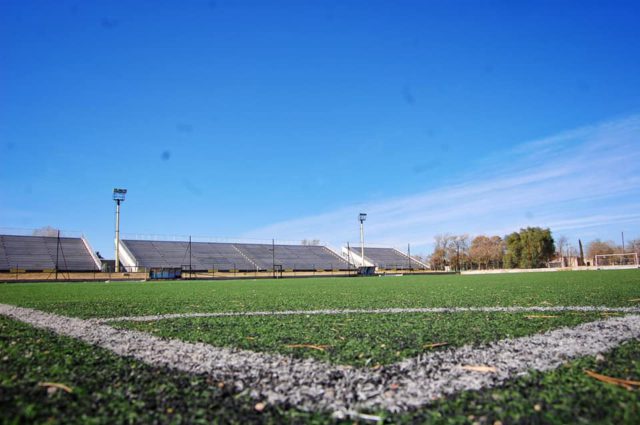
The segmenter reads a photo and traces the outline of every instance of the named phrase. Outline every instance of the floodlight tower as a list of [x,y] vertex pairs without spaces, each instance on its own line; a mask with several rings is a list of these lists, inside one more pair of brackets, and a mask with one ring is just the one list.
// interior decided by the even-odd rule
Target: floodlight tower
[[364,221],[366,220],[367,214],[365,213],[360,213],[359,215],[360,227],[360,235],[361,253],[361,257],[362,267],[366,266],[365,265],[364,254]]
[[113,188],[113,199],[116,203],[116,215],[115,238],[115,271],[117,274],[120,270],[119,253],[120,238],[119,234],[120,214],[120,206],[121,202],[124,202],[127,189]]

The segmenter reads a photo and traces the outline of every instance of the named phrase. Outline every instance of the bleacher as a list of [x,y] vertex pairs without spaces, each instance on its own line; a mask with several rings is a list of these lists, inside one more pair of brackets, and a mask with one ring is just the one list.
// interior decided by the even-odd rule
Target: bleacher
[[223,271],[236,270],[255,270],[256,266],[250,261],[237,249],[231,243],[209,243],[195,242],[191,243],[191,252],[189,252],[189,242],[177,241],[121,240],[122,247],[130,253],[135,264],[127,264],[125,259],[121,257],[121,262],[126,266],[135,266],[149,269],[156,268],[186,268],[190,266],[192,271],[219,270]]
[[50,270],[83,272],[100,270],[100,266],[96,261],[82,238],[34,236],[0,235],[0,271],[22,270],[27,271],[45,271]]
[[354,269],[345,260],[326,247],[317,245],[282,245],[254,244],[235,244],[236,247],[244,253],[262,270],[272,270],[274,264],[282,268],[282,270],[308,271],[321,270],[343,270]]
[[282,270],[308,271],[323,270],[343,270],[354,269],[346,261],[329,249],[323,246],[289,245],[275,245],[275,260],[272,244],[262,244],[192,242],[189,248],[189,242],[179,241],[122,240],[121,244],[126,254],[121,256],[122,264],[130,268],[179,268],[188,269],[190,263],[191,271],[206,271],[210,270],[227,271],[233,270],[244,271],[262,271],[273,270],[274,260],[277,269]]
[[[427,269],[427,267],[416,259],[412,258],[396,249],[392,248],[365,247],[364,252],[365,260],[375,265],[378,269],[393,270],[418,270]],[[360,248],[356,247],[350,247],[351,253],[359,257],[360,255]]]

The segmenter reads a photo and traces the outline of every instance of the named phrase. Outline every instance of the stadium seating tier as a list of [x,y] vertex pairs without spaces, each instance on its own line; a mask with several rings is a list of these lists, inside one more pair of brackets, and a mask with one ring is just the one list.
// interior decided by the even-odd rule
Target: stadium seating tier
[[[377,267],[381,269],[393,270],[426,269],[424,265],[420,263],[416,260],[401,252],[393,248],[364,247],[364,253],[365,259]],[[360,248],[355,247],[351,247],[351,252],[359,256],[360,254]]]
[[66,271],[97,271],[99,268],[84,242],[81,238],[34,236],[0,235],[0,269],[5,271],[16,269],[31,271],[53,270]]
[[251,244],[237,243],[209,243],[197,242],[173,241],[122,240],[123,247],[129,251],[138,267],[151,268],[181,268],[188,269],[190,264],[192,271],[218,270],[222,271],[235,270],[249,271],[262,270],[272,270],[275,262],[276,267],[285,270],[346,270],[352,268],[346,261],[329,249],[323,246]]

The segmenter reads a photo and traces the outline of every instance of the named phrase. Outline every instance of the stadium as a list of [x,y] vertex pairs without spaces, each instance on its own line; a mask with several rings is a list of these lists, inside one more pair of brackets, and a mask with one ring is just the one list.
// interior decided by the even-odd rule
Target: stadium
[[147,1],[3,0],[0,9],[0,424],[430,424],[455,425],[566,424],[639,424],[640,417],[640,2],[623,0],[567,2],[539,1],[235,0]]
[[[457,418],[472,422],[592,420],[601,417],[627,423],[635,413],[637,385],[628,362],[640,353],[640,292],[637,253],[621,264],[617,255],[603,256],[608,265],[517,270],[435,271],[427,264],[396,249],[367,246],[345,247],[340,252],[322,245],[194,241],[189,240],[116,239],[117,272],[113,262],[99,258],[83,236],[62,236],[59,230],[55,236],[0,234],[0,293],[3,365],[3,377],[14,376],[3,390],[4,400],[15,400],[6,410],[13,419],[35,421],[62,414],[73,422],[100,417],[118,421],[155,422],[223,420],[227,422],[441,422]],[[587,402],[596,396],[604,402],[596,407]],[[566,400],[564,393],[575,393],[578,400]]]

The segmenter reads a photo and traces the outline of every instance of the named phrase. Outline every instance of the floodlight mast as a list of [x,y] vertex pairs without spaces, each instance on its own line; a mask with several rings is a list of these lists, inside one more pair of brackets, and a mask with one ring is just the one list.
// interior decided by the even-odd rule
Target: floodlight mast
[[113,188],[113,199],[116,203],[116,215],[115,238],[115,272],[118,273],[120,272],[120,264],[119,258],[120,238],[119,232],[120,216],[120,206],[121,202],[124,202],[127,189]]
[[360,233],[361,255],[361,266],[365,268],[364,245],[364,221],[366,220],[367,214],[365,213],[360,213],[359,215],[360,227]]

